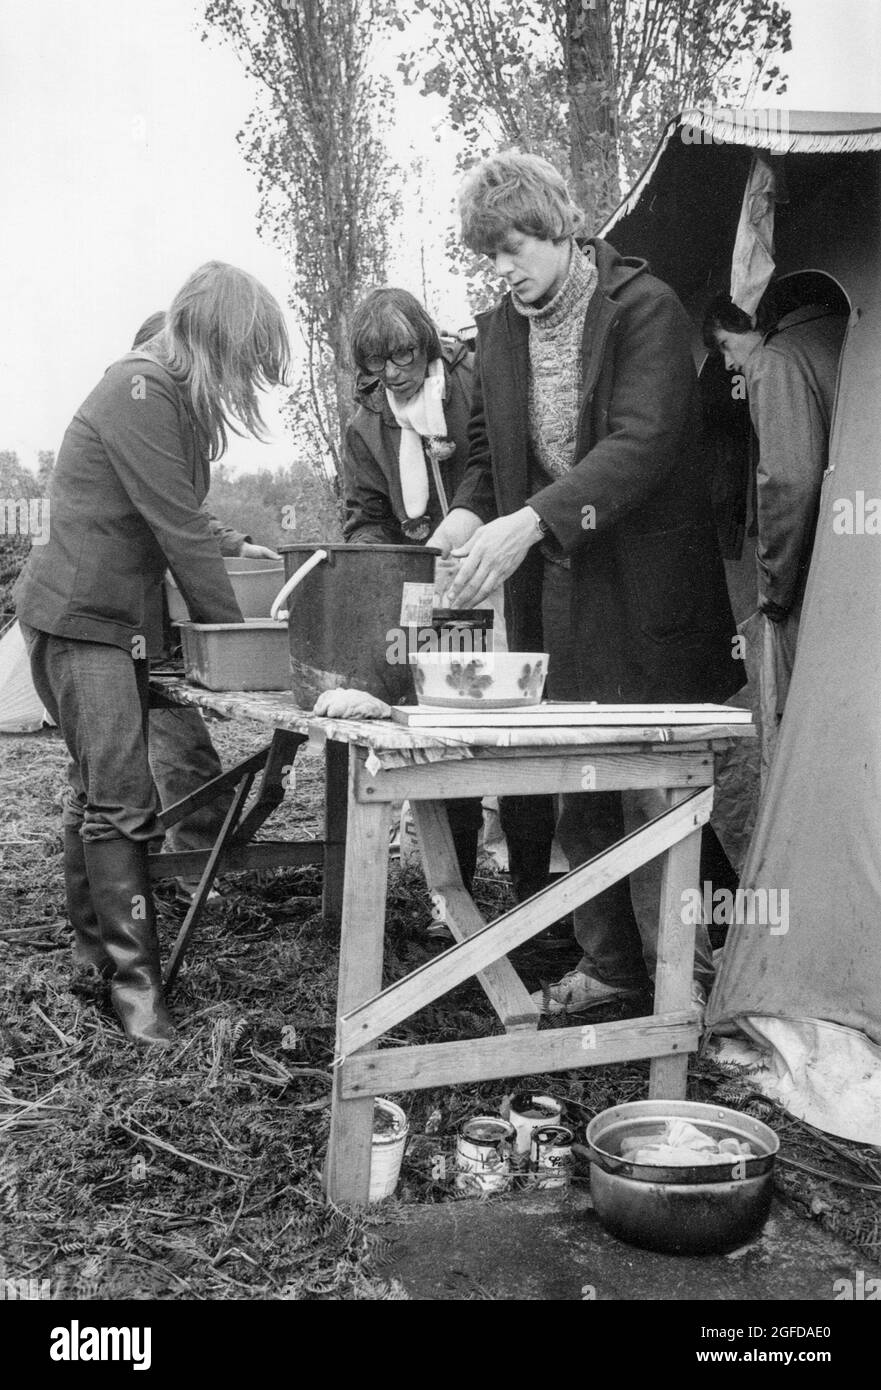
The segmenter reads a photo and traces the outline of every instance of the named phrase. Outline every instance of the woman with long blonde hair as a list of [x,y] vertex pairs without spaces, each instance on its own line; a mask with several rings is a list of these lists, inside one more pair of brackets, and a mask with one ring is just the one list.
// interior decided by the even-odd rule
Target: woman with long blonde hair
[[29,652],[35,688],[63,734],[71,759],[64,813],[66,894],[76,961],[110,979],[111,998],[127,1036],[138,1043],[168,1046],[174,1036],[162,989],[155,915],[148,873],[149,842],[162,839],[156,794],[147,757],[148,662],[164,646],[163,576],[170,567],[195,622],[242,622],[211,520],[202,506],[210,481],[209,463],[224,454],[228,432],[263,434],[258,392],[285,380],[290,352],[282,312],[266,288],[244,270],[211,261],[194,272],[175,297],[158,334],[113,364],[77,411],[63,438],[50,488],[50,534],[46,544],[34,548],[17,586],[17,611]]

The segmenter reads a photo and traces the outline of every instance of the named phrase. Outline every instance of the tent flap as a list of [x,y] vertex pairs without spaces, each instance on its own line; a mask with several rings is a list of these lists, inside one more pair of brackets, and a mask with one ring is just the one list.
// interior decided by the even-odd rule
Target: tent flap
[[0,733],[23,733],[39,731],[44,721],[44,710],[32,682],[29,661],[19,624],[15,621],[0,639]]

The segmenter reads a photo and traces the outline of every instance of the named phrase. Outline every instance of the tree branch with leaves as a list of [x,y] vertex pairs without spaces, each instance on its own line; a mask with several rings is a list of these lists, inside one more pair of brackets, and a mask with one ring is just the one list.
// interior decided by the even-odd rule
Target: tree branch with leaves
[[791,47],[789,10],[777,0],[514,0],[417,0],[413,9],[432,20],[432,29],[424,44],[403,54],[400,66],[406,79],[448,98],[449,125],[462,136],[462,167],[506,144],[545,155],[565,173],[579,198],[591,227],[598,227],[618,204],[622,188],[632,184],[648,159],[665,124],[681,110],[704,103],[741,105],[761,93],[781,94],[786,86],[779,60]]
[[347,352],[348,325],[354,305],[368,287],[384,278],[389,228],[398,208],[393,174],[382,139],[381,113],[389,104],[390,84],[371,70],[370,59],[375,33],[391,20],[396,7],[388,0],[207,0],[205,39],[212,30],[233,47],[256,86],[259,102],[238,138],[245,160],[256,173],[260,200],[258,228],[284,253],[291,274],[291,304],[310,352],[305,387],[292,402],[291,413],[311,415],[311,436],[327,450],[336,480],[340,475],[342,433],[352,409],[352,381]]

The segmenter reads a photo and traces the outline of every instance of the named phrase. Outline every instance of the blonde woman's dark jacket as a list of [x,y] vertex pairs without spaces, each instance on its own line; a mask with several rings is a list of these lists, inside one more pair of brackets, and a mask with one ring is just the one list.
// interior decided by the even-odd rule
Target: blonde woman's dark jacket
[[65,434],[51,480],[48,542],[34,547],[16,589],[17,616],[30,627],[59,636],[133,649],[133,639],[144,637],[150,656],[163,649],[163,576],[170,567],[195,622],[242,622],[220,550],[235,554],[245,537],[221,527],[201,508],[210,482],[209,466],[182,391],[159,363],[133,352],[112,365],[76,413]]

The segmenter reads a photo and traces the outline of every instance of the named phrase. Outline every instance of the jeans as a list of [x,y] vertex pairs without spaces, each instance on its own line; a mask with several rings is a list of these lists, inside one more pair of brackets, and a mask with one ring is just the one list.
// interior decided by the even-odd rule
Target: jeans
[[[654,977],[657,960],[662,859],[656,858],[617,883],[574,911],[575,935],[583,954],[578,969],[608,985],[641,989]],[[558,839],[572,869],[605,850],[668,807],[660,788],[623,792],[566,793],[561,796],[562,809],[557,828]],[[552,699],[572,701],[584,698],[577,675],[571,611],[572,599],[571,572],[547,561],[544,568],[542,611],[544,643],[549,655],[549,683]],[[694,977],[709,990],[713,980],[712,954],[705,926],[697,924]]]
[[[149,761],[162,806],[167,808],[222,774],[223,768],[201,713],[195,708],[182,706],[171,708],[152,708],[149,715]],[[216,841],[234,793],[230,789],[208,805],[191,813],[167,832],[168,848],[176,852],[209,849]]]
[[63,638],[21,625],[36,691],[63,735],[71,760],[63,816],[65,826],[77,830],[85,841],[125,838],[137,841],[163,840],[163,833],[157,819],[159,804],[147,756],[148,687],[148,661],[134,659],[127,651],[116,646]]

